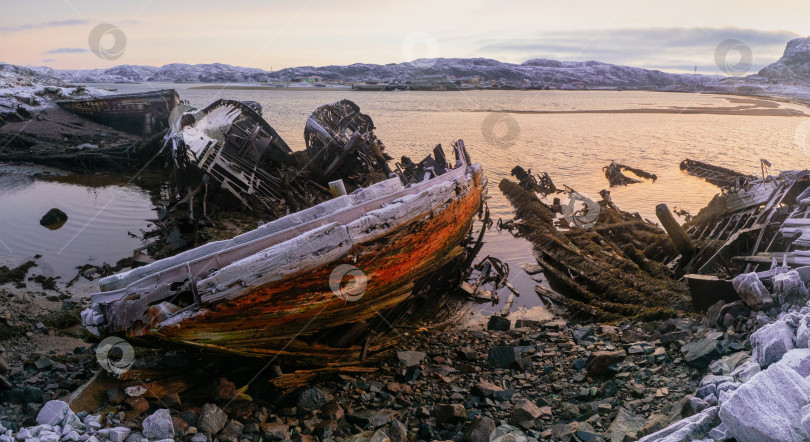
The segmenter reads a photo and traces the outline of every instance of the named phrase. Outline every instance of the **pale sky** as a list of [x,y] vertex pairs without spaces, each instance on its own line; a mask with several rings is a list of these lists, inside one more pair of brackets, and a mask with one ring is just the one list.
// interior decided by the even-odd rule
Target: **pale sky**
[[[364,63],[398,63],[421,57],[484,57],[517,64],[535,58],[582,61],[591,60],[678,72],[691,72],[697,64],[699,73],[720,73],[715,62],[715,49],[727,38],[737,39],[752,50],[753,72],[779,58],[788,39],[810,35],[810,2],[799,0],[747,1],[677,0],[665,1],[608,1],[600,0],[546,1],[474,0],[428,1],[350,0],[341,2],[318,0],[275,1],[245,0],[134,0],[124,1],[54,0],[4,1],[0,29],[0,62],[73,69],[103,68],[123,64],[162,66],[169,63],[219,63],[276,70],[292,66]],[[101,58],[90,50],[89,36],[95,27],[107,23],[117,27],[127,40],[122,54],[115,60]],[[101,39],[101,48],[111,48],[116,41],[111,34]]]

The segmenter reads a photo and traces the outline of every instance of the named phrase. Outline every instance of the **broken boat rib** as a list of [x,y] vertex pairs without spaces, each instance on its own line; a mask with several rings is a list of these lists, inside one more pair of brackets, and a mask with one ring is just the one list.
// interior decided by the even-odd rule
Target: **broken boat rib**
[[[462,140],[454,144],[457,161],[454,168],[415,184],[404,185],[398,176],[278,219],[230,240],[210,243],[137,269],[101,280],[101,292],[92,296],[92,307],[82,313],[84,326],[95,335],[114,334],[154,339],[248,356],[295,356],[299,362],[320,363],[356,360],[363,349],[345,337],[410,296],[413,285],[464,252],[461,245],[482,205],[487,182],[480,164],[471,164]],[[337,296],[329,286],[333,271],[342,263],[358,267],[367,277],[367,288],[358,299],[347,300]],[[371,343],[370,352],[380,348]]]

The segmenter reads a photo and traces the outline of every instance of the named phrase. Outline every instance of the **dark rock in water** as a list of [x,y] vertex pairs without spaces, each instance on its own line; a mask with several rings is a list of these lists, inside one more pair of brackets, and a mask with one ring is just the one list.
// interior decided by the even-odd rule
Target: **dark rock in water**
[[400,362],[407,367],[411,367],[419,365],[426,356],[425,352],[417,351],[397,351],[397,357]]
[[623,350],[618,350],[616,351],[600,351],[592,353],[588,359],[586,365],[586,369],[589,375],[594,376],[602,376],[610,374],[610,366],[623,361],[626,357],[626,352]]
[[227,419],[227,415],[218,407],[214,404],[209,403],[204,405],[200,413],[197,423],[198,428],[213,435],[218,433],[225,426]]
[[499,315],[493,315],[489,317],[487,328],[489,330],[502,331],[506,331],[510,330],[511,325],[511,321],[507,318]]
[[752,357],[758,362],[760,366],[765,367],[780,360],[785,353],[794,348],[794,334],[793,330],[788,324],[783,321],[777,321],[761,328],[750,336],[750,341],[753,347]]
[[308,411],[314,411],[326,405],[330,399],[327,393],[316,387],[312,387],[304,390],[300,393],[297,403],[297,406]]
[[438,404],[434,406],[433,413],[438,423],[454,423],[463,421],[467,415],[464,406],[461,404]]
[[783,441],[804,440],[801,428],[802,409],[810,400],[810,382],[788,367],[781,364],[774,364],[766,370],[759,373],[737,389],[735,393],[723,403],[719,414],[722,421],[734,437],[740,442],[757,441]]
[[684,359],[690,366],[698,368],[706,368],[713,361],[717,359],[722,355],[722,351],[720,343],[713,339],[705,338],[698,341],[691,342],[680,349],[685,353]]
[[68,219],[68,217],[66,213],[57,208],[51,208],[40,220],[40,225],[47,228],[52,230],[56,230],[60,228],[65,224]]

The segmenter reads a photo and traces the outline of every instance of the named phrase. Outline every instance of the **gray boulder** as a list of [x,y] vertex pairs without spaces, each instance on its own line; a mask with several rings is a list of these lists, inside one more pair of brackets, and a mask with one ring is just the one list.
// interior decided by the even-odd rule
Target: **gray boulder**
[[802,440],[803,431],[801,428],[802,408],[810,402],[810,382],[802,377],[795,371],[782,364],[776,364],[756,375],[741,387],[724,402],[720,408],[719,416],[730,432],[739,442],[794,441]]
[[155,440],[169,439],[174,437],[175,433],[170,412],[168,409],[159,409],[143,420],[143,429],[142,434],[147,438]]
[[759,363],[761,367],[766,367],[773,363],[778,362],[782,357],[786,353],[794,348],[794,331],[785,321],[777,321],[761,328],[750,336],[750,341],[753,347],[752,357]]
[[806,321],[802,320],[799,324],[797,328],[795,343],[797,348],[808,348],[810,341],[810,328],[808,328]]
[[749,273],[744,273],[737,276],[732,280],[732,285],[742,301],[749,307],[754,310],[764,310],[773,303],[773,299],[768,291],[756,275],[756,271]]
[[718,416],[719,408],[715,406],[704,410],[700,413],[679,421],[659,431],[646,436],[639,441],[641,442],[673,442],[690,441],[704,435],[719,424],[721,423]]
[[227,415],[218,407],[215,404],[209,403],[203,406],[198,419],[197,426],[199,429],[212,435],[217,434],[225,426],[227,419]]
[[738,380],[740,382],[744,383],[751,379],[755,375],[761,371],[761,367],[757,362],[752,359],[749,359],[741,364],[736,368],[732,371],[731,376]]
[[802,281],[799,274],[795,269],[790,271],[776,275],[771,279],[773,280],[774,294],[778,299],[780,303],[796,304],[801,300],[805,300],[808,294],[808,290]]
[[781,360],[777,364],[785,365],[795,371],[801,376],[807,378],[810,374],[810,349],[806,348],[799,349],[793,349],[784,354]]

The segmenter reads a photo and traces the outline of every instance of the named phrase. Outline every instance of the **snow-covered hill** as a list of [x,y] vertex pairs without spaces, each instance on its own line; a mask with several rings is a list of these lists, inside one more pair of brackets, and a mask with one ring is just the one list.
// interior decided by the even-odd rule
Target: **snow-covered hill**
[[810,85],[810,37],[806,38],[799,38],[789,41],[782,57],[774,63],[762,69],[758,74],[764,77],[769,81],[774,83],[789,84]]
[[271,72],[255,68],[238,67],[222,64],[171,64],[160,67],[124,65],[106,69],[82,70],[56,70],[48,68],[33,68],[39,72],[57,77],[68,82],[116,82],[121,81],[200,82],[237,83],[288,80],[299,77],[317,76],[329,80],[360,81],[372,79],[382,81],[409,81],[436,75],[447,75],[459,78],[478,77],[482,80],[528,81],[549,84],[567,84],[580,81],[590,85],[606,84],[628,86],[662,86],[678,84],[703,84],[716,81],[716,77],[687,74],[677,74],[592,61],[582,62],[563,62],[552,60],[530,60],[520,64],[504,63],[496,60],[483,58],[440,58],[433,60],[424,60],[386,65],[357,63],[345,66],[297,67]]

